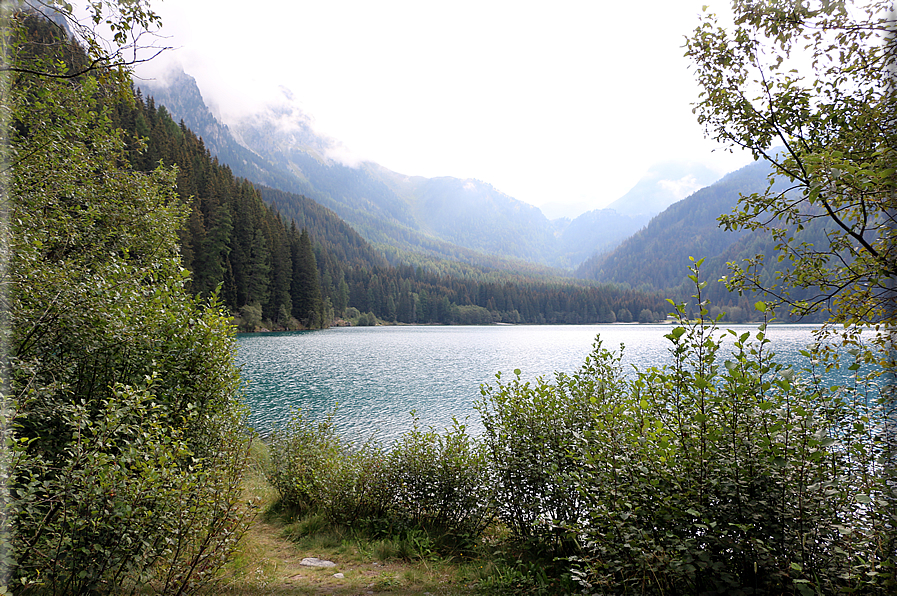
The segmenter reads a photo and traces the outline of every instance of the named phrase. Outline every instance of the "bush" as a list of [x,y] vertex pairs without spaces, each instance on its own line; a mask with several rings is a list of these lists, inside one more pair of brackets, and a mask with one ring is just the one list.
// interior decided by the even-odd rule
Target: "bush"
[[374,326],[378,325],[378,320],[376,316],[371,312],[367,312],[359,315],[355,323],[353,323],[357,326]]
[[567,529],[586,513],[585,501],[568,479],[584,472],[582,461],[570,456],[593,426],[595,400],[611,401],[620,393],[619,358],[600,348],[600,341],[579,372],[573,376],[557,373],[553,384],[540,379],[534,384],[520,381],[521,370],[514,370],[515,378],[505,384],[498,373],[496,387],[484,385],[481,390],[481,398],[475,406],[482,419],[485,431],[483,437],[489,457],[491,488],[498,516],[510,529],[515,539],[557,552],[569,551],[573,546]]
[[576,576],[589,593],[829,593],[858,589],[884,594],[894,574],[883,541],[888,529],[874,507],[867,507],[885,487],[874,475],[875,442],[873,409],[866,406],[860,386],[850,396],[825,390],[819,382],[803,382],[795,371],[776,363],[768,348],[763,325],[755,334],[735,334],[734,355],[723,363],[716,360],[721,344],[715,325],[704,320],[707,310],[698,291],[699,319],[689,324],[684,304],[677,307],[680,325],[669,333],[673,364],[641,372],[611,399],[595,394],[594,424],[573,456],[583,464],[570,478],[588,504],[587,514],[573,525],[585,549]]
[[241,315],[243,330],[249,332],[253,332],[261,326],[262,322],[262,309],[261,304],[245,304],[241,309]]
[[464,325],[484,325],[493,323],[494,320],[493,315],[488,309],[474,305],[466,305],[462,306],[453,306],[451,310],[451,319],[453,323]]
[[322,492],[321,479],[330,473],[330,468],[337,466],[342,459],[344,449],[333,427],[333,411],[322,421],[312,423],[301,410],[297,410],[286,425],[276,428],[269,437],[269,459],[266,477],[279,494],[281,505],[300,514],[316,510],[322,502]]
[[638,321],[640,323],[653,323],[657,318],[653,312],[649,309],[643,309],[639,312]]
[[[519,370],[510,382],[484,387],[477,407],[483,419],[497,513],[516,541],[525,541],[527,555],[546,570],[550,555],[566,554],[583,593],[809,594],[848,591],[883,594],[894,588],[893,519],[887,504],[886,437],[879,430],[885,398],[878,386],[856,376],[866,353],[856,350],[851,387],[826,388],[812,364],[803,374],[776,362],[762,324],[755,333],[726,332],[735,345],[731,358],[719,359],[723,339],[701,296],[697,263],[691,277],[698,286],[695,320],[689,322],[686,304],[675,305],[678,324],[668,335],[672,364],[637,372],[633,379],[623,379],[619,357],[603,349],[599,340],[582,368],[574,375],[555,374],[553,381],[521,382]],[[511,583],[545,586],[548,578],[521,571],[532,562],[520,561]]]
[[453,536],[457,540],[478,537],[492,518],[492,507],[487,491],[487,462],[484,450],[468,436],[465,426],[454,420],[452,427],[441,433],[432,428],[421,430],[415,415],[413,429],[401,436],[393,446],[387,461],[388,484],[394,492],[392,508],[393,515],[407,519],[415,525],[431,531],[440,536]]
[[240,482],[246,461],[248,436],[245,427],[245,413],[237,400],[238,374],[233,362],[233,335],[220,308],[188,298],[182,288],[176,259],[145,269],[123,259],[91,263],[92,273],[70,262],[69,277],[56,277],[54,263],[27,262],[27,247],[12,264],[17,290],[12,310],[12,371],[9,382],[15,396],[9,509],[13,528],[14,584],[19,594],[122,593],[144,583],[162,593],[189,593],[211,580],[233,548],[251,514],[242,505]]
[[[267,476],[280,495],[280,505],[301,514],[314,513],[324,515],[332,524],[366,525],[375,533],[400,533],[411,528],[418,528],[434,535],[444,543],[478,537],[490,519],[490,500],[482,494],[486,473],[485,456],[467,434],[465,427],[457,422],[445,433],[420,429],[415,416],[414,428],[399,439],[389,450],[372,441],[359,445],[343,442],[334,431],[332,412],[324,421],[312,422],[300,411],[295,414],[286,426],[276,430],[270,437],[270,465]],[[441,540],[453,536],[453,541]]]

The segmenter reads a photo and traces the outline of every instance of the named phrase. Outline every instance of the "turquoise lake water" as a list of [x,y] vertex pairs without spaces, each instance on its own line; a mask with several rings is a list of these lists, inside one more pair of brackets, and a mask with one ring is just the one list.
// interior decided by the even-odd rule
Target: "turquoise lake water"
[[[495,382],[495,374],[501,370],[507,380],[518,367],[526,380],[551,376],[555,371],[571,373],[578,370],[599,334],[605,347],[616,350],[625,343],[623,366],[644,368],[669,362],[669,341],[663,337],[672,329],[670,325],[595,325],[587,326],[403,326],[334,328],[320,331],[239,335],[238,358],[246,384],[245,398],[251,409],[250,423],[262,434],[289,418],[291,408],[299,407],[312,417],[322,417],[337,404],[336,424],[341,435],[358,440],[374,436],[387,443],[411,427],[411,411],[415,409],[424,425],[445,428],[453,418],[467,419],[471,432],[478,433],[481,428],[473,404],[480,394],[480,384]],[[797,352],[812,342],[813,325],[770,325],[767,334],[780,361],[796,364],[803,358]],[[754,325],[731,325],[738,333],[757,329]]]

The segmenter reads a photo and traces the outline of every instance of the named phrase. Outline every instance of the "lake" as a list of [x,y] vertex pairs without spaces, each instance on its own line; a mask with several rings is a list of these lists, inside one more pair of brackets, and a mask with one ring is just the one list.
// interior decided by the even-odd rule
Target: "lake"
[[[336,424],[341,436],[366,440],[373,432],[378,439],[387,443],[411,427],[410,411],[415,410],[425,426],[447,427],[453,418],[469,419],[470,431],[476,434],[482,429],[473,405],[479,396],[481,383],[495,383],[495,374],[501,370],[506,380],[513,376],[513,369],[520,369],[525,380],[552,376],[555,371],[572,373],[578,370],[599,334],[605,348],[618,350],[621,343],[625,344],[623,364],[631,371],[633,364],[641,369],[669,362],[669,341],[663,337],[672,329],[670,325],[614,325],[568,326],[413,326],[345,327],[316,331],[238,335],[238,359],[246,383],[245,398],[251,410],[250,423],[262,434],[289,418],[291,409],[298,407],[314,418],[322,417],[337,404]],[[813,325],[771,325],[766,332],[782,362],[797,363],[801,358],[798,352],[812,342]],[[755,325],[730,325],[740,333],[757,329]]]

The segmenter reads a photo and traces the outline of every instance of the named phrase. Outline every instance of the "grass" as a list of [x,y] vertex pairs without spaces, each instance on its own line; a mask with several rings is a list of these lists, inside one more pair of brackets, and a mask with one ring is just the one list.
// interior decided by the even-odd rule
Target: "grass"
[[[262,471],[265,459],[264,447],[260,446],[253,453],[254,464],[245,481],[246,497],[260,501],[260,512],[225,571],[224,582],[207,593],[234,596],[273,596],[314,595],[349,596],[372,594],[450,596],[476,594],[478,586],[493,567],[480,561],[438,555],[426,548],[426,542],[413,535],[372,540],[364,537],[348,528],[333,528],[318,516],[295,518],[274,509],[277,493],[267,482]],[[304,557],[315,557],[337,563],[334,568],[316,568],[301,566]]]

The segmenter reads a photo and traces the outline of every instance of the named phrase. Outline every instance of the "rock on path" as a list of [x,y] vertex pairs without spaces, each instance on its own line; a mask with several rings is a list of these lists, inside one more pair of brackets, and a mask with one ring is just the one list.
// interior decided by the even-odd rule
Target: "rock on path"
[[313,557],[307,557],[303,558],[300,564],[303,566],[314,567],[326,568],[330,567],[334,567],[337,565],[333,562]]

